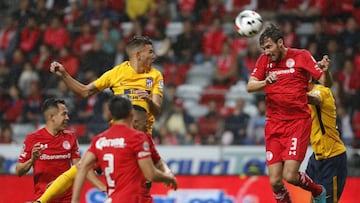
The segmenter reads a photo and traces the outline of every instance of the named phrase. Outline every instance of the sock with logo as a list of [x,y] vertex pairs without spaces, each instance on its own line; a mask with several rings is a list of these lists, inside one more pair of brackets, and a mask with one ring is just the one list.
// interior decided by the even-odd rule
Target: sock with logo
[[322,187],[314,182],[313,181],[307,174],[303,172],[299,172],[299,186],[305,190],[309,191],[311,192],[313,197],[315,197],[321,194],[322,192]]
[[284,185],[282,188],[278,190],[273,192],[275,199],[277,203],[290,203],[292,202],[288,191]]
[[55,179],[52,183],[46,190],[38,200],[39,201],[41,201],[41,203],[46,203],[56,197],[64,193],[73,185],[77,170],[77,168],[74,164],[70,169],[66,171]]

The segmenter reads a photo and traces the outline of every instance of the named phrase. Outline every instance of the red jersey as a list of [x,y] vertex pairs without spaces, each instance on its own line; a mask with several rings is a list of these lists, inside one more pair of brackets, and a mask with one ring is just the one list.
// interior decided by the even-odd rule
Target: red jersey
[[112,125],[109,129],[100,134],[93,139],[88,150],[95,155],[100,166],[105,175],[108,189],[109,199],[116,203],[141,202],[153,202],[148,188],[145,187],[146,180],[138,164],[138,159],[151,158],[152,154],[150,148],[150,144],[148,136],[141,132],[122,125]]
[[251,75],[255,77],[259,80],[263,80],[271,73],[275,73],[277,76],[277,81],[272,84],[266,85],[264,89],[266,96],[267,109],[266,116],[269,118],[274,118],[280,120],[290,120],[302,118],[310,118],[310,111],[307,105],[307,88],[310,77],[310,75],[317,80],[319,79],[323,72],[317,65],[315,60],[307,50],[288,48],[286,56],[279,62],[272,62],[266,55],[262,54],[257,61],[254,69]]
[[[35,192],[35,199],[39,198],[43,194],[49,183],[53,181],[60,175],[71,167],[71,160],[73,159],[80,158],[79,148],[76,135],[69,131],[65,131],[61,132],[58,136],[54,136],[49,133],[45,128],[41,128],[27,136],[24,142],[23,150],[18,160],[22,164],[31,158],[33,145],[39,142],[43,148],[42,155],[37,159],[33,165],[33,172]],[[71,198],[71,189],[63,195],[55,199],[51,202],[58,202],[57,200],[62,200],[62,202],[70,202]]]

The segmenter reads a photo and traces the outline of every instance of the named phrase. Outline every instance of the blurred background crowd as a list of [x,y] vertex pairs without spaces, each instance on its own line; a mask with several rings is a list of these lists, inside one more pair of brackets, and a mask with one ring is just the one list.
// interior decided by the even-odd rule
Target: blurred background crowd
[[233,30],[233,19],[241,10],[252,9],[259,12],[265,22],[273,22],[280,26],[284,33],[286,45],[290,47],[307,48],[318,61],[325,53],[331,58],[331,72],[336,83],[332,88],[337,104],[338,124],[343,140],[349,147],[360,148],[360,0],[170,0],[1,0],[0,6],[0,143],[22,143],[26,135],[43,124],[40,108],[42,101],[49,96],[63,98],[67,103],[70,114],[69,128],[78,134],[80,143],[89,143],[92,137],[108,127],[109,113],[106,106],[112,91],[106,91],[86,99],[79,99],[69,91],[64,83],[49,72],[49,66],[52,61],[56,60],[63,64],[71,75],[85,83],[91,82],[107,70],[127,59],[124,48],[127,40],[135,35],[148,35],[152,40],[157,58],[153,65],[163,73],[165,85],[163,107],[161,116],[157,118],[153,134],[155,141],[160,145],[264,145],[263,133],[266,105],[263,94],[250,94],[246,92],[246,82],[261,51],[257,38],[242,38]]

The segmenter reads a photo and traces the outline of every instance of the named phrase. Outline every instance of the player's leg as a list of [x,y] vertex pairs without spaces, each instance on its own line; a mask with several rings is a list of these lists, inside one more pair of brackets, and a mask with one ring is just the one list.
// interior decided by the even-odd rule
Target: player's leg
[[311,167],[315,170],[309,169],[309,164],[306,172],[313,180],[322,185],[326,188],[326,203],[338,203],[344,188],[347,175],[347,168],[346,164],[347,159],[346,157],[346,153],[330,158],[318,161],[315,158],[311,157],[309,161],[313,167]]
[[[284,136],[282,142],[286,149],[283,154],[283,159],[285,160],[284,167],[283,176],[285,180],[291,184],[298,186],[306,190],[311,192],[313,197],[315,197],[316,202],[325,202],[326,191],[321,185],[317,184],[309,177],[303,172],[299,172],[300,165],[304,158],[308,147],[311,129],[312,122],[310,118],[308,119],[302,119],[286,122],[285,127],[286,125]],[[321,201],[316,200],[320,199]]]
[[70,169],[66,171],[55,179],[52,184],[51,184],[37,201],[39,201],[42,203],[46,203],[57,196],[62,194],[65,192],[73,185],[77,170],[77,169],[76,165],[73,165]]
[[283,180],[283,165],[281,155],[281,149],[282,149],[280,141],[280,136],[282,133],[281,125],[279,122],[275,121],[269,119],[266,124],[265,129],[265,133],[266,161],[268,169],[270,182],[273,192],[274,197],[277,203],[291,203],[291,199],[289,193],[284,185]]

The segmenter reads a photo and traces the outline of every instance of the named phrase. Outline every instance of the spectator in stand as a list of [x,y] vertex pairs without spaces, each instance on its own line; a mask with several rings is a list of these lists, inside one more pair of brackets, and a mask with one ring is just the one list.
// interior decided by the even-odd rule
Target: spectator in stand
[[233,84],[234,84],[237,79],[236,77],[238,74],[238,70],[237,57],[236,53],[232,52],[231,47],[229,42],[227,41],[222,45],[222,49],[220,54],[216,56],[215,61],[215,72],[213,84],[216,85],[224,86],[229,87]]
[[112,11],[107,8],[106,7],[106,1],[100,0],[94,0],[89,6],[87,11],[85,14],[85,20],[90,23],[90,24],[94,30],[99,30],[102,20],[106,18],[109,18],[115,22],[117,22],[116,15],[114,15]]
[[0,144],[17,144],[16,140],[13,137],[13,131],[11,125],[8,123],[4,124],[2,124],[0,131]]
[[195,31],[194,27],[194,23],[190,20],[189,19],[185,19],[182,23],[183,27],[183,33],[182,33],[177,36],[175,41],[172,46],[175,56],[175,62],[184,64],[188,64],[193,62],[198,63],[199,61],[197,60],[201,54],[201,35]]
[[18,82],[18,80],[23,69],[23,67],[26,61],[26,59],[22,50],[18,49],[17,49],[13,52],[12,57],[12,59],[9,65],[10,74],[11,82],[15,84],[19,83]]
[[85,21],[84,17],[84,13],[82,8],[80,8],[79,2],[76,0],[69,0],[69,5],[65,8],[64,9],[64,14],[63,23],[64,25],[67,29],[73,36],[77,31],[77,29],[81,26],[81,22],[83,22]]
[[113,64],[112,65],[114,66],[121,63],[126,60],[128,59],[128,57],[126,51],[126,42],[122,39],[121,39],[117,42],[116,47],[116,51]]
[[10,76],[10,71],[8,66],[5,65],[7,64],[1,64],[0,62],[0,94],[1,96],[1,92],[5,89],[9,88],[11,84],[11,80],[12,80]]
[[180,99],[175,99],[173,107],[173,109],[167,116],[166,114],[165,121],[166,119],[165,125],[172,134],[176,134],[179,140],[179,141],[183,141],[185,136],[188,132],[189,125],[194,122],[194,118],[187,113],[183,107],[183,101]]
[[13,12],[12,12],[11,16],[19,22],[19,29],[22,29],[25,25],[29,17],[34,15],[34,13],[35,12],[31,11],[31,1],[29,0],[20,0],[19,4],[19,8],[18,8]]
[[212,144],[213,142],[218,140],[218,136],[223,132],[224,126],[224,121],[220,114],[217,111],[217,105],[216,101],[210,100],[212,101],[208,101],[208,112],[206,115],[202,116],[198,119],[197,123],[199,127],[199,132],[201,136],[202,144]]
[[85,21],[85,22],[82,23],[81,28],[81,32],[77,36],[75,39],[74,44],[73,42],[72,47],[73,53],[74,53],[81,59],[84,57],[87,52],[91,50],[95,37],[92,31],[92,29],[90,23]]
[[207,25],[211,23],[212,19],[216,18],[222,18],[224,17],[226,12],[225,7],[223,2],[219,0],[209,0],[208,3],[207,8],[205,9],[201,12],[201,16],[200,23]]
[[332,72],[336,73],[341,70],[344,62],[345,55],[340,49],[341,47],[337,38],[335,37],[337,36],[332,36],[332,37],[328,39],[326,46],[326,51],[328,55],[331,60],[330,68],[332,71]]
[[38,27],[36,16],[35,15],[33,16],[29,16],[26,23],[25,27],[22,30],[20,35],[20,39],[19,46],[26,56],[26,58],[30,61],[35,54],[38,47],[41,35],[41,31]]
[[38,82],[32,82],[29,87],[30,91],[28,96],[24,98],[25,102],[21,113],[22,117],[21,121],[24,123],[32,123],[37,124],[42,121],[41,120],[41,105],[44,98],[45,98],[41,91],[40,83]]
[[292,47],[300,47],[300,43],[299,38],[296,32],[295,31],[295,22],[288,19],[285,19],[282,25],[282,29],[284,34],[284,41],[287,46]]
[[21,91],[17,86],[13,85],[9,88],[9,89],[8,93],[9,97],[6,101],[7,104],[3,116],[2,120],[3,119],[11,123],[17,123],[21,121],[21,114],[25,103],[22,97]]
[[33,58],[32,62],[35,66],[35,70],[39,73],[40,77],[40,81],[42,81],[42,86],[48,88],[53,87],[53,79],[52,75],[49,71],[49,68],[51,63],[54,59],[54,55],[51,47],[43,43],[39,46],[38,52]]
[[179,10],[179,12],[178,17],[180,21],[182,21],[186,19],[195,20],[197,19],[197,15],[196,17],[194,10],[196,5],[196,0],[178,0],[177,3],[177,7]]
[[48,45],[54,49],[54,50],[58,51],[62,48],[66,46],[69,46],[71,42],[69,33],[64,26],[62,22],[61,17],[57,16],[55,16],[50,20],[50,23],[49,27],[45,29],[44,36],[44,43]]
[[221,18],[218,18],[218,17],[213,19],[208,27],[208,29],[204,31],[204,33],[202,41],[202,51],[204,55],[205,60],[210,60],[210,61],[214,60],[215,57],[221,53],[222,47],[222,46],[225,42],[227,38],[227,36],[223,28],[222,27],[222,22]]
[[46,3],[48,2],[45,0],[37,0],[36,3],[36,7],[34,10],[34,11],[36,14],[38,25],[39,30],[42,32],[44,32],[47,27],[50,23],[50,19],[51,19],[53,15],[52,11],[48,9]]
[[17,32],[16,34],[17,25],[16,20],[9,16],[5,18],[1,29],[0,30],[0,63],[4,63],[9,61],[10,58],[13,51],[14,45],[13,45],[16,40]]
[[[76,98],[74,94],[73,94],[62,80],[59,80],[57,84],[57,87],[50,92],[48,92],[48,95],[52,97],[61,99],[65,101],[67,105],[68,109],[68,113],[71,118],[72,118],[71,120],[76,117],[74,115],[77,111],[78,110],[75,105],[76,103]],[[74,123],[75,119],[74,119],[74,121],[69,121]]]
[[250,118],[249,114],[248,114],[244,112],[245,102],[242,98],[238,98],[236,101],[234,109],[232,114],[225,119],[225,132],[227,131],[231,133],[233,138],[233,140],[232,144],[239,145],[239,144],[243,144],[247,136],[247,127],[249,124]]
[[258,58],[261,53],[261,51],[256,40],[249,40],[248,42],[247,51],[243,56],[239,57],[238,63],[239,62],[240,63],[238,72],[239,76],[237,76],[243,80],[247,81],[250,76],[250,74],[253,70],[255,66],[257,58]]
[[165,33],[165,26],[163,25],[157,25],[154,30],[154,34],[151,38],[154,47],[154,51],[157,57],[155,61],[155,63],[160,64],[170,61],[171,61],[173,53],[171,51],[171,40]]
[[139,18],[146,19],[150,16],[155,14],[157,6],[156,7],[156,2],[153,0],[128,0],[126,3],[126,13],[131,22],[132,21],[135,19]]
[[360,72],[356,72],[352,58],[346,58],[343,65],[343,70],[339,71],[336,75],[338,80],[342,86],[343,94],[341,99],[343,104],[349,108],[350,108],[350,113],[352,116],[355,106],[356,106],[358,102],[356,99],[356,94],[360,89],[360,82],[359,80],[360,76]]
[[259,145],[264,144],[264,133],[266,118],[265,114],[266,112],[266,105],[265,101],[262,99],[257,102],[257,108],[258,110],[257,114],[250,119],[247,129],[247,136],[243,143],[246,145]]
[[320,16],[318,8],[316,6],[316,0],[292,0],[290,1],[281,1],[278,17],[279,20],[284,19],[296,20],[305,21],[310,21],[319,16]]
[[[307,38],[308,43],[316,43],[317,47],[316,54],[317,52],[317,56],[322,56],[325,54],[327,45],[327,41],[329,40],[330,36],[325,31],[323,25],[324,24],[321,19],[316,19],[318,20],[314,21],[313,26],[314,33],[308,36],[308,40]],[[315,55],[314,56],[315,58]]]
[[24,65],[23,71],[22,71],[18,82],[18,86],[22,92],[24,97],[27,97],[29,94],[30,89],[29,88],[31,83],[34,82],[38,82],[40,81],[40,77],[38,73],[38,72],[35,71],[34,65],[30,62],[26,62]]
[[342,43],[342,49],[344,52],[346,56],[350,56],[354,55],[354,50],[356,46],[360,44],[360,28],[354,17],[351,17],[347,18],[345,23],[345,27],[341,33],[340,34],[341,39]]
[[155,133],[155,137],[154,139],[158,144],[163,145],[179,145],[180,143],[176,135],[170,132],[168,128],[166,126],[162,126],[159,130],[159,132],[157,133]]
[[104,18],[101,23],[101,26],[95,37],[101,43],[103,51],[110,56],[114,57],[116,50],[116,45],[118,41],[121,37],[120,32],[116,29],[114,27],[113,23],[110,18]]
[[73,77],[77,77],[79,69],[79,59],[72,53],[68,47],[63,47],[60,49],[59,56],[59,62],[63,64],[66,68],[67,72]]
[[336,111],[338,116],[338,118],[340,121],[338,123],[338,127],[342,141],[345,143],[343,144],[350,146],[352,142],[354,137],[354,133],[352,128],[351,117],[349,113],[347,108],[346,108],[342,105],[337,105]]
[[98,40],[94,40],[92,44],[92,47],[90,51],[86,52],[86,53],[81,61],[81,68],[83,72],[89,71],[93,71],[98,76],[102,74],[103,72],[112,68],[113,60],[113,59],[106,54],[102,49],[102,46],[100,41]]

